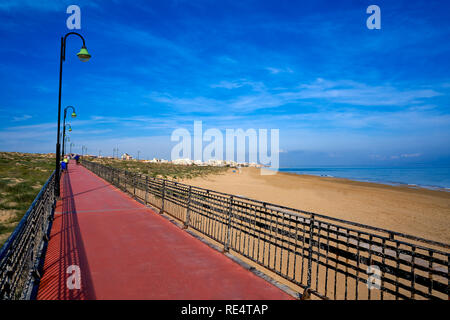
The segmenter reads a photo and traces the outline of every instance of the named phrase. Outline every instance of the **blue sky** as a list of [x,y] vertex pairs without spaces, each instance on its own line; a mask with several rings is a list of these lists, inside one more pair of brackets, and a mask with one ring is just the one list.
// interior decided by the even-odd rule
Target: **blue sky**
[[[203,128],[280,129],[280,166],[323,165],[450,165],[450,40],[449,3],[441,1],[192,1],[63,1],[3,0],[0,4],[0,34],[2,41],[0,67],[0,151],[54,152],[58,88],[60,37],[66,33],[67,5],[76,4],[81,8],[81,30],[92,58],[88,63],[79,62],[76,55],[82,43],[75,37],[68,38],[63,78],[63,106],[74,105],[79,116],[71,122],[73,129],[71,136],[75,151],[81,152],[81,145],[86,145],[90,153],[112,154],[114,148],[135,155],[141,150],[141,158],[170,157],[172,130],[179,128],[193,129],[193,120],[203,121]],[[381,9],[381,30],[366,29],[366,7],[376,3]]]

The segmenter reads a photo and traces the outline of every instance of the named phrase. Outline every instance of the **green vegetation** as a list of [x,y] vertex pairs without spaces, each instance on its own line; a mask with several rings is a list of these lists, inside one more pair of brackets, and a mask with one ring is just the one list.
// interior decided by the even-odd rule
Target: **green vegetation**
[[0,152],[0,248],[7,239],[27,210],[54,169],[54,154],[35,154],[11,152]]
[[169,163],[151,163],[133,160],[121,160],[102,158],[85,158],[87,160],[133,172],[144,174],[153,177],[163,178],[176,180],[185,179],[190,179],[196,177],[224,173],[229,167],[202,166],[190,165],[191,166],[180,165],[176,165]]

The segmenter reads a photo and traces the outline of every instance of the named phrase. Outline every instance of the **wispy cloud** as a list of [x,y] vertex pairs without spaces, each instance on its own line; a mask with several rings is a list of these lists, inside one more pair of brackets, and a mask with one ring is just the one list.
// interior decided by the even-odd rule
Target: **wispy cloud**
[[294,71],[290,68],[279,68],[269,67],[264,68],[269,71],[269,72],[273,74],[286,73],[293,73]]
[[108,23],[98,23],[98,27],[104,27],[104,34],[116,41],[119,39],[124,43],[129,43],[134,46],[153,48],[157,50],[153,54],[159,54],[167,57],[167,55],[176,56],[184,60],[199,61],[193,48],[182,44],[167,37],[155,34],[147,29],[129,26],[129,25],[118,23],[110,23],[108,20]]
[[251,88],[252,90],[257,91],[261,91],[265,90],[265,86],[263,82],[259,81],[251,81],[244,79],[239,79],[241,80],[227,81],[220,81],[219,83],[210,85],[211,88],[217,88],[234,89],[243,87],[247,86]]
[[14,116],[12,121],[14,122],[23,121],[33,118],[32,117],[31,115],[24,114],[26,115],[18,116]]
[[179,109],[195,111],[214,112],[226,108],[235,112],[248,112],[261,109],[274,108],[289,104],[308,100],[314,101],[319,105],[324,102],[336,104],[342,104],[365,107],[370,106],[421,106],[429,99],[444,95],[445,94],[432,89],[424,88],[403,89],[390,84],[372,86],[349,80],[334,81],[318,79],[311,83],[303,84],[293,88],[277,88],[269,89],[264,83],[238,80],[234,81],[224,81],[210,86],[214,88],[236,89],[247,85],[252,87],[254,93],[237,96],[227,99],[216,99],[203,96],[191,97],[177,97],[172,95],[155,92],[149,96],[153,100]]
[[425,99],[436,97],[444,94],[431,89],[424,89],[420,88],[414,89],[400,89],[392,85],[384,85],[370,86],[366,84],[348,80],[330,81],[318,78],[314,83],[299,85],[299,92],[289,92],[282,95],[294,99],[325,99],[337,103],[342,103],[365,106],[404,106],[410,104],[415,104],[420,103]]

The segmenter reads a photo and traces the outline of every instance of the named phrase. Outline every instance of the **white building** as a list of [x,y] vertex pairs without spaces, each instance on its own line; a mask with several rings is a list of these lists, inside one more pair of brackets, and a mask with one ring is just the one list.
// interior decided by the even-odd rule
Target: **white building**
[[226,165],[226,161],[222,160],[220,160],[210,159],[209,161],[208,159],[207,165],[214,166],[224,166]]
[[191,160],[187,158],[183,158],[185,159],[178,159],[172,160],[172,163],[178,165],[192,165],[194,162]]
[[133,159],[132,156],[126,153],[124,153],[121,157],[122,160],[131,160]]

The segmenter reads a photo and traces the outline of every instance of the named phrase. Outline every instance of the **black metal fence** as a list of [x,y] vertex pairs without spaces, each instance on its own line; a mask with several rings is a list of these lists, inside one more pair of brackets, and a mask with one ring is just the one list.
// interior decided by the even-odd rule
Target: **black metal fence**
[[293,289],[306,291],[313,296],[326,299],[449,299],[449,271],[450,245],[392,231],[278,205],[196,187],[163,179],[153,178],[87,161],[83,161],[84,166],[99,176],[138,199],[183,222],[185,226],[193,229],[222,245],[224,250],[243,257],[246,262],[268,273]]
[[40,278],[39,270],[41,259],[48,236],[50,222],[53,215],[55,200],[54,193],[55,173],[53,172],[14,231],[0,250],[0,299],[30,299],[35,289],[36,280]]

